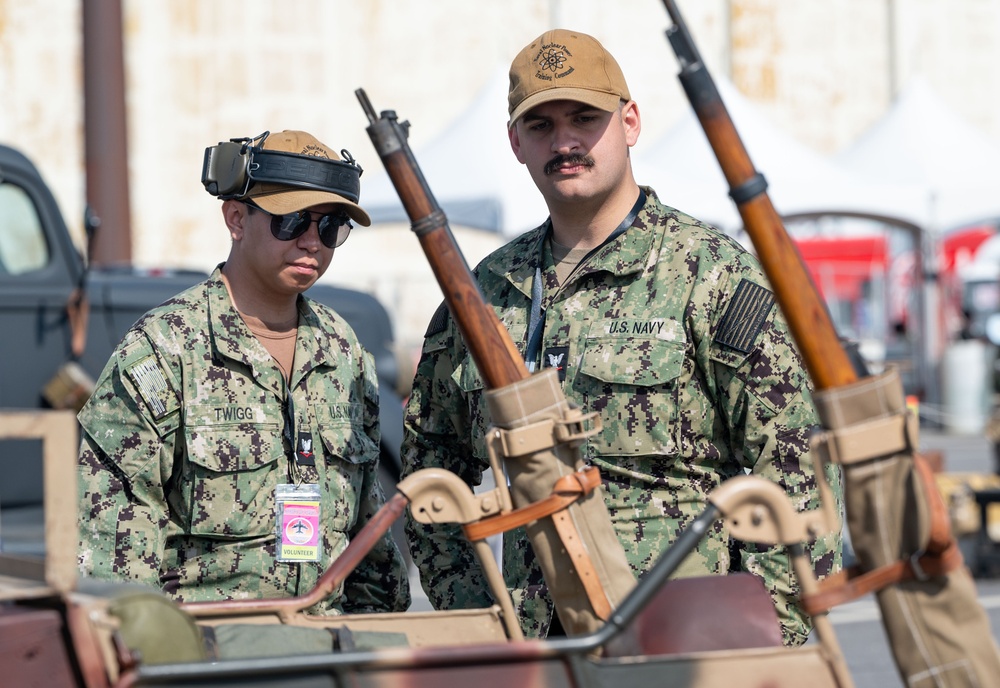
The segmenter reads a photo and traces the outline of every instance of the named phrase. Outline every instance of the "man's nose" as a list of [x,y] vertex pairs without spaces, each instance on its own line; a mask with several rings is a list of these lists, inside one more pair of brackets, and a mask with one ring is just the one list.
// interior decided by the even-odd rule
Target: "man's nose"
[[298,245],[302,248],[311,252],[315,252],[319,251],[321,244],[319,233],[318,221],[310,215],[309,225],[307,229],[298,239]]
[[552,136],[551,143],[553,152],[561,154],[568,154],[577,150],[580,145],[579,139],[571,127],[564,125],[554,124],[552,130]]

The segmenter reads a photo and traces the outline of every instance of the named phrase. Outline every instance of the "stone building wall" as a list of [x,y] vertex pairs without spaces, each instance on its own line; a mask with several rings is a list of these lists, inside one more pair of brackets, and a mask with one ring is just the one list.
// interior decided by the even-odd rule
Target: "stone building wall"
[[[371,171],[380,168],[363,129],[366,122],[352,91],[364,86],[378,109],[392,108],[411,121],[413,149],[439,135],[472,100],[498,65],[506,65],[520,47],[552,25],[575,28],[598,36],[619,58],[643,114],[643,140],[652,141],[689,106],[676,82],[676,61],[662,34],[669,23],[661,3],[648,0],[220,0],[123,0],[134,261],[139,264],[208,268],[225,256],[228,241],[214,200],[201,189],[199,175],[204,147],[229,137],[255,135],[266,129],[308,129],[332,146],[348,148]],[[679,4],[712,71],[727,76],[771,118],[800,141],[826,154],[850,143],[886,110],[895,91],[918,73],[963,116],[1000,142],[1000,0],[680,0]],[[0,0],[0,141],[19,147],[35,160],[54,189],[75,236],[82,237],[83,171],[81,0]],[[457,163],[476,175],[475,150]]]

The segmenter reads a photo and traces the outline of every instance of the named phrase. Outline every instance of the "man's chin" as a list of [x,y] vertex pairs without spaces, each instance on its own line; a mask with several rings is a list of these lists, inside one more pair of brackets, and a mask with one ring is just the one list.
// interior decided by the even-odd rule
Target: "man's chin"
[[596,192],[589,180],[582,178],[578,175],[554,178],[548,177],[548,183],[549,193],[554,197],[562,200],[569,201],[589,198]]
[[315,271],[308,275],[297,273],[290,275],[283,281],[288,288],[289,293],[302,293],[314,285],[318,280],[321,273]]

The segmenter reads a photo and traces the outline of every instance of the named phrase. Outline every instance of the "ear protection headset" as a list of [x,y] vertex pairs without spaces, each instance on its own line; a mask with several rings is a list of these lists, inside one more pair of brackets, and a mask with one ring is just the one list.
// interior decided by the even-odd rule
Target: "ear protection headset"
[[206,148],[203,164],[202,182],[209,194],[224,200],[244,197],[255,183],[274,183],[297,188],[333,192],[355,203],[359,201],[361,167],[347,150],[341,150],[342,161],[272,150],[264,150],[262,146],[270,132],[266,131],[254,138],[237,138]]

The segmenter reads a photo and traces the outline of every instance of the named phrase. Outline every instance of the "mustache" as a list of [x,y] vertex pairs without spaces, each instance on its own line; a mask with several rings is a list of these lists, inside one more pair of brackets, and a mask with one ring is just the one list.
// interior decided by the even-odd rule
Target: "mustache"
[[545,164],[543,171],[545,175],[549,175],[556,171],[561,166],[565,164],[572,165],[579,165],[589,167],[594,166],[595,162],[593,158],[587,155],[577,153],[568,155],[558,154]]

